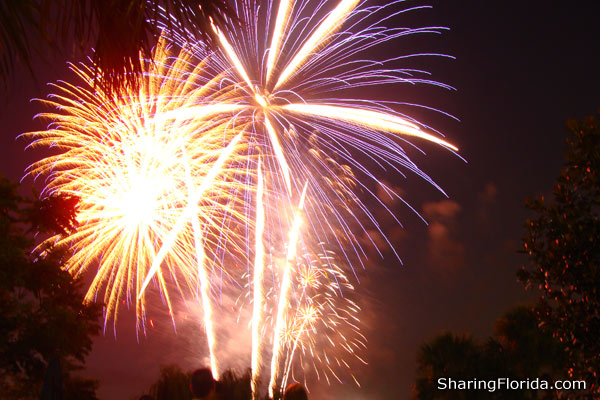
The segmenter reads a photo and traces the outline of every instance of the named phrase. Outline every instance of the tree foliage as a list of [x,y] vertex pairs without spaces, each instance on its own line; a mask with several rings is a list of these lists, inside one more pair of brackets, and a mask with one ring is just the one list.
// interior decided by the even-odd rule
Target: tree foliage
[[[541,378],[549,381],[562,378],[565,362],[565,354],[561,344],[550,335],[540,330],[535,319],[535,313],[531,307],[520,306],[512,309],[496,321],[494,336],[483,342],[479,342],[467,335],[458,335],[447,332],[439,335],[431,341],[421,346],[418,355],[418,369],[415,389],[418,400],[450,399],[510,399],[514,400],[539,398],[536,390],[495,390],[491,392],[485,389],[475,390],[438,390],[438,378],[448,378],[466,381],[474,379],[487,381],[508,378],[517,380]],[[558,399],[559,393],[547,390],[542,399]]]
[[249,368],[245,374],[239,375],[232,370],[228,370],[224,371],[217,385],[217,392],[220,396],[221,399],[228,400],[249,400],[252,398],[251,385],[251,372]]
[[529,256],[531,264],[519,272],[519,278],[526,286],[538,289],[541,295],[536,311],[540,325],[565,345],[569,362],[569,374],[577,379],[585,379],[594,393],[600,393],[600,172],[600,128],[598,116],[590,116],[581,121],[569,120],[567,126],[570,135],[567,141],[566,163],[555,184],[550,202],[543,197],[527,201],[528,208],[536,215],[526,222],[526,233],[523,240],[523,249]]
[[56,49],[72,46],[83,53],[90,44],[94,47],[94,63],[103,78],[100,83],[110,90],[117,91],[125,85],[136,85],[142,68],[140,55],[152,59],[152,49],[162,29],[167,28],[190,40],[202,40],[212,45],[216,37],[210,22],[223,30],[227,24],[239,23],[232,5],[228,0],[17,0],[0,1],[0,81],[6,83],[15,66],[20,64],[32,69],[32,53],[41,53],[41,45]]
[[3,378],[0,384],[0,398],[38,398],[46,366],[53,357],[58,358],[63,367],[63,381],[74,387],[94,389],[93,382],[86,382],[80,379],[69,383],[70,373],[80,365],[91,349],[93,336],[98,333],[100,326],[98,322],[101,312],[100,304],[84,304],[80,280],[73,279],[70,274],[61,268],[66,256],[63,252],[50,248],[44,249],[43,253],[34,250],[34,236],[67,231],[73,227],[76,198],[51,198],[43,200],[29,200],[17,195],[18,186],[0,177],[0,374]]
[[[464,394],[456,391],[447,393],[440,392],[437,388],[437,382],[438,378],[450,377],[456,379],[468,379],[476,376],[482,364],[482,352],[480,347],[470,336],[462,335],[455,335],[448,332],[439,335],[430,342],[421,346],[418,355],[418,371],[416,383],[416,396],[418,400],[447,398],[451,399],[462,399]],[[477,397],[478,393],[474,393],[473,399],[484,397]]]
[[[191,400],[193,396],[190,389],[191,378],[193,371],[185,372],[176,365],[161,366],[158,380],[150,386],[148,393],[156,400]],[[250,382],[251,376],[249,369],[244,375],[238,375],[234,370],[225,370],[216,384],[217,399],[226,400],[249,400],[252,398]]]
[[151,386],[149,392],[152,397],[157,400],[166,400],[170,399],[177,400],[192,400],[192,395],[190,390],[191,372],[185,373],[176,365],[161,366],[159,379]]

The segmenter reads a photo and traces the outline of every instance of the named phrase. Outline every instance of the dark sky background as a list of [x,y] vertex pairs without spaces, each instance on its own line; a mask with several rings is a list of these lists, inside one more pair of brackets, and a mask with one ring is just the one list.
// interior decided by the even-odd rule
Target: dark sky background
[[[548,194],[563,162],[566,135],[565,120],[595,113],[600,106],[600,7],[597,1],[580,0],[571,2],[521,1],[426,1],[410,1],[406,4],[431,4],[434,8],[404,15],[400,21],[409,26],[437,25],[452,28],[440,36],[394,41],[392,49],[404,52],[438,51],[457,57],[453,60],[422,59],[419,64],[432,72],[435,79],[452,85],[457,91],[421,87],[406,93],[401,86],[383,94],[403,101],[407,97],[457,116],[459,122],[435,113],[415,110],[415,116],[443,132],[460,150],[467,163],[445,151],[426,146],[427,155],[413,159],[447,191],[449,199],[414,177],[404,180],[388,177],[387,183],[399,191],[430,223],[426,226],[405,206],[390,204],[405,225],[404,231],[392,225],[385,226],[402,258],[403,266],[387,251],[383,260],[372,254],[357,289],[363,298],[365,331],[369,341],[366,357],[370,365],[356,372],[363,388],[337,384],[332,390],[321,384],[315,386],[313,398],[326,398],[326,392],[337,394],[331,398],[380,399],[410,398],[418,346],[443,331],[469,332],[482,340],[493,332],[493,322],[513,305],[533,299],[516,280],[515,271],[528,260],[518,253],[525,220],[529,214],[524,205],[524,197]],[[101,399],[128,399],[140,393],[157,377],[159,365],[175,362],[189,369],[202,361],[202,345],[190,341],[188,328],[176,336],[168,324],[159,325],[137,343],[131,319],[126,315],[119,325],[116,340],[110,332],[96,339],[85,373],[100,380]],[[58,56],[34,66],[36,82],[25,72],[18,72],[0,100],[0,120],[2,124],[0,172],[12,179],[22,178],[24,168],[37,158],[36,153],[23,151],[24,142],[14,140],[16,134],[43,127],[30,119],[43,108],[28,101],[47,94],[45,83],[66,77],[65,59]]]

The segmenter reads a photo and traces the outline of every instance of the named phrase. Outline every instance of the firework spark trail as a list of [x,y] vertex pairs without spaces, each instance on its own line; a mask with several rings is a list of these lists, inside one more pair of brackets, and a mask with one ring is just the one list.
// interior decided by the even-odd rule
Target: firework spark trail
[[291,193],[291,186],[290,169],[280,144],[276,133],[266,111],[264,111],[265,125],[267,132],[278,162],[283,174],[286,186],[288,193]]
[[[199,284],[199,289],[201,296],[205,330],[209,352],[210,363],[212,373],[216,380],[220,376],[215,353],[215,336],[212,315],[212,307],[210,299],[210,287],[209,278],[205,261],[206,257],[202,236],[202,232],[197,219],[193,217],[191,220],[194,238],[194,246],[195,250]],[[197,204],[194,200],[194,195],[195,189],[192,180],[192,174],[189,167],[189,163],[186,152],[182,150],[186,174],[186,181],[190,195],[188,199],[188,204],[192,204],[192,215],[198,215],[199,212]]]
[[227,55],[230,59],[238,72],[244,80],[250,90],[252,90],[253,94],[256,94],[256,90],[249,77],[247,73],[235,51],[221,30],[216,27],[217,26],[212,25],[213,30],[217,33],[221,44]]
[[159,269],[161,264],[166,256],[172,249],[179,233],[190,219],[193,220],[196,218],[197,205],[206,191],[211,188],[219,173],[222,173],[224,164],[234,151],[236,146],[243,136],[243,132],[239,132],[221,153],[218,159],[211,167],[209,173],[205,176],[200,185],[192,194],[186,207],[170,230],[162,244],[148,272],[140,290],[138,298],[141,298],[147,286],[154,275]]
[[263,193],[264,189],[263,184],[262,166],[259,158],[257,169],[256,208],[255,247],[254,275],[253,280],[254,284],[253,289],[253,305],[252,328],[252,344],[251,367],[252,372],[251,383],[251,388],[254,398],[258,398],[258,390],[257,386],[260,372],[261,352],[261,344],[260,329],[262,321],[263,295],[264,248],[263,239],[263,235],[265,223],[265,212],[263,202]]
[[280,75],[274,89],[275,91],[293,75],[307,59],[315,48],[340,27],[351,11],[355,8],[359,1],[357,0],[342,0],[330,14],[325,19],[303,45],[286,67]]
[[284,266],[283,275],[280,285],[280,289],[275,326],[273,336],[273,351],[271,363],[271,378],[269,384],[269,394],[272,398],[277,385],[276,381],[279,370],[279,362],[282,340],[282,334],[285,322],[285,313],[288,306],[288,299],[291,282],[293,263],[296,256],[297,243],[300,237],[300,230],[302,222],[302,215],[308,182],[304,186],[298,206],[295,212],[291,229],[289,235],[288,250]]
[[[218,35],[220,42],[228,57],[231,61],[240,75],[244,80],[249,88],[252,92],[254,99],[263,109],[265,127],[267,130],[271,144],[274,150],[285,180],[286,185],[289,193],[291,193],[291,181],[289,167],[276,133],[268,117],[267,110],[268,104],[262,94],[258,92],[256,87],[252,83],[244,67],[232,46],[223,33],[213,25],[213,29]],[[287,8],[285,7],[280,7],[280,12],[286,12]]]
[[210,299],[210,283],[205,262],[205,258],[204,246],[202,242],[202,238],[201,229],[196,218],[191,219],[193,228],[199,279],[205,328],[208,344],[211,369],[214,378],[218,380],[220,375],[217,363],[215,348],[215,342],[216,342],[213,324],[211,300]]
[[435,136],[422,131],[418,126],[405,120],[389,114],[370,110],[366,110],[354,107],[344,107],[328,105],[305,103],[307,104],[289,104],[282,106],[283,109],[308,115],[312,115],[330,119],[338,119],[344,121],[348,121],[356,124],[391,132],[398,133],[421,138],[441,145],[454,151],[458,151],[457,147]]
[[278,57],[284,36],[284,32],[287,26],[292,7],[291,0],[280,0],[279,6],[278,10],[270,48],[268,52],[266,82],[267,86],[271,78],[276,61]]

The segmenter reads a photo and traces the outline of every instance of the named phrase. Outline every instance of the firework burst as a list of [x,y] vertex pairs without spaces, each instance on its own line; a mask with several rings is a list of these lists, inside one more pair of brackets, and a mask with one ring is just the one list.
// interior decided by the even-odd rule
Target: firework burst
[[[373,226],[385,237],[373,215],[356,193],[357,189],[371,194],[369,180],[377,182],[376,175],[361,163],[360,159],[373,161],[385,170],[399,171],[404,167],[439,188],[433,181],[410,160],[404,146],[418,141],[434,143],[454,152],[457,148],[418,122],[396,111],[400,103],[349,97],[349,93],[357,93],[357,87],[424,83],[447,87],[428,79],[423,71],[387,67],[413,55],[400,56],[376,62],[359,58],[371,47],[409,34],[439,32],[444,28],[385,28],[385,21],[408,10],[399,8],[400,0],[384,6],[359,7],[359,1],[322,2],[279,0],[261,8],[250,2],[237,2],[238,17],[244,25],[224,32],[214,27],[221,47],[210,55],[217,72],[225,77],[223,82],[234,85],[240,108],[231,121],[252,125],[253,151],[264,156],[264,189],[267,194],[264,203],[277,212],[266,212],[265,226],[255,238],[255,242],[266,240],[270,248],[282,255],[277,275],[278,289],[273,294],[279,303],[273,312],[269,392],[272,397],[276,388],[285,386],[290,366],[283,353],[301,343],[302,329],[291,328],[290,309],[316,318],[316,309],[306,305],[290,306],[290,288],[300,262],[296,250],[300,234],[298,222],[301,216],[306,218],[304,235],[310,235],[321,253],[327,253],[327,244],[337,247],[344,264],[350,268],[365,255],[359,239],[367,234],[367,225]],[[263,261],[255,257],[254,286],[255,301],[262,301]],[[255,352],[260,348],[257,325],[264,319],[256,305],[253,325]],[[256,381],[260,373],[259,355],[253,353],[253,376]],[[172,35],[176,43],[187,45],[179,36]],[[340,297],[344,296],[342,288],[337,287]],[[353,172],[358,172],[362,179],[356,179]],[[197,52],[204,59],[203,48]],[[305,326],[313,326],[301,318]]]
[[[102,292],[106,306],[105,321],[116,316],[122,303],[135,303],[139,326],[143,327],[146,310],[144,289],[157,257],[162,257],[159,267],[152,274],[171,315],[173,311],[169,287],[174,286],[183,294],[207,292],[208,287],[203,290],[207,270],[220,267],[212,262],[223,258],[223,251],[227,247],[229,254],[245,254],[238,251],[236,232],[232,230],[221,231],[223,223],[232,219],[245,220],[239,210],[243,208],[240,197],[230,195],[247,188],[240,183],[246,179],[246,170],[236,166],[235,158],[245,157],[247,144],[240,137],[243,127],[230,128],[228,120],[215,116],[212,102],[218,103],[231,92],[228,88],[219,87],[220,78],[204,79],[202,62],[190,64],[190,54],[182,50],[176,57],[170,56],[164,40],[155,49],[155,61],[147,64],[147,73],[137,92],[118,98],[95,88],[92,70],[84,65],[71,67],[80,80],[80,86],[64,83],[54,85],[57,92],[44,103],[60,111],[37,116],[52,121],[48,130],[25,134],[33,140],[31,146],[56,147],[61,153],[43,159],[29,167],[28,173],[35,176],[44,175],[47,179],[46,193],[60,192],[80,198],[78,213],[79,230],[66,237],[57,236],[47,240],[54,245],[71,247],[73,253],[66,267],[76,277],[92,267],[98,267],[85,299],[90,300]],[[167,247],[169,251],[161,255],[160,249]],[[247,160],[238,164],[245,167]]]
[[[457,148],[420,123],[397,111],[402,103],[350,97],[364,86],[425,83],[445,86],[425,78],[422,71],[387,67],[413,54],[376,62],[359,58],[369,48],[409,34],[439,32],[442,28],[385,28],[384,21],[401,12],[399,0],[384,6],[359,7],[359,1],[324,2],[279,0],[262,8],[253,2],[236,2],[237,15],[242,24],[224,32],[214,27],[221,48],[209,50],[201,43],[188,43],[175,33],[166,31],[146,69],[139,91],[118,99],[96,88],[89,67],[72,67],[83,83],[82,87],[64,83],[56,86],[59,93],[46,102],[60,111],[41,115],[53,121],[47,131],[29,133],[34,146],[56,146],[62,151],[31,166],[28,173],[48,177],[47,191],[71,194],[80,197],[79,230],[67,237],[50,238],[50,242],[71,247],[74,253],[67,267],[75,276],[94,266],[99,267],[86,297],[90,299],[103,291],[109,319],[123,303],[135,302],[139,325],[143,326],[146,310],[146,287],[153,282],[173,314],[169,286],[175,286],[183,296],[194,295],[201,299],[213,374],[218,377],[218,345],[213,326],[213,293],[219,290],[212,277],[220,270],[239,287],[246,287],[252,306],[252,387],[255,398],[259,395],[258,383],[268,366],[270,395],[310,365],[328,380],[337,377],[336,367],[352,371],[344,355],[359,359],[365,340],[359,331],[358,304],[352,300],[353,286],[347,278],[365,255],[360,240],[371,226],[386,236],[358,192],[373,194],[371,189],[378,177],[361,160],[398,173],[407,170],[438,186],[409,159],[405,146],[429,142],[455,152]],[[168,42],[182,50],[170,57]],[[243,285],[238,282],[245,277],[250,283]]]

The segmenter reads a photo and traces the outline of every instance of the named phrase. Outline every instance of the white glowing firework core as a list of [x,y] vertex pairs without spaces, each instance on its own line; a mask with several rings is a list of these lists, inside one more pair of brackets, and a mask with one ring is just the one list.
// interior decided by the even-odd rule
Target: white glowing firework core
[[160,190],[155,190],[158,186],[156,181],[143,176],[130,177],[131,186],[128,190],[123,192],[119,186],[113,196],[107,198],[107,208],[115,210],[120,210],[123,218],[126,223],[128,230],[137,229],[140,224],[147,224],[155,217],[156,201],[158,197]]

